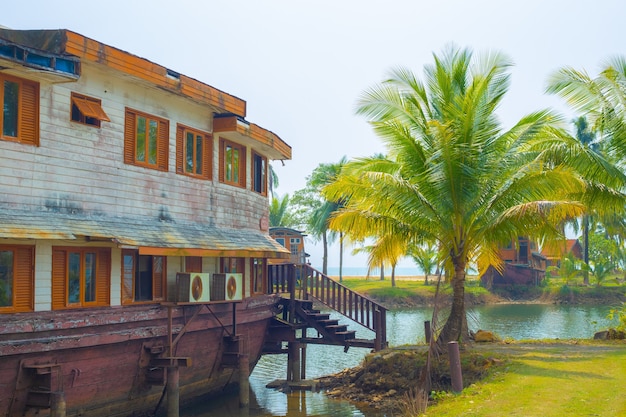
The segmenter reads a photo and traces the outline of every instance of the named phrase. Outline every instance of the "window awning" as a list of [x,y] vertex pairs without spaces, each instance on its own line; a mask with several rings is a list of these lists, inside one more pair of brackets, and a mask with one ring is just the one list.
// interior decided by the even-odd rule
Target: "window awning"
[[0,238],[47,240],[75,240],[83,238],[91,242],[102,241],[112,242],[119,247],[138,249],[141,254],[172,256],[241,257],[253,257],[277,259],[289,259],[290,252],[264,232],[251,229],[231,229],[219,228],[209,224],[184,221],[163,221],[156,218],[114,217],[98,215],[77,215],[52,212],[27,212],[15,210],[0,210]]
[[96,119],[101,121],[105,121],[110,122],[109,118],[102,108],[100,103],[93,101],[80,97],[72,96],[72,103],[77,106],[80,111],[84,116]]

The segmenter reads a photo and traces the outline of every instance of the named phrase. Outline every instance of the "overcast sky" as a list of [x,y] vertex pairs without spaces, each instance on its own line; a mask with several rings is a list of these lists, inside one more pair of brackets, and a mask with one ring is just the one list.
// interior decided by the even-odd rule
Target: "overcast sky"
[[[499,50],[513,59],[511,88],[498,112],[505,127],[509,127],[526,113],[550,106],[573,118],[559,98],[544,95],[547,77],[559,67],[570,66],[595,74],[606,59],[616,55],[626,55],[626,6],[622,0],[528,0],[524,1],[486,0],[423,1],[419,0],[315,0],[221,0],[126,0],[122,1],[14,0],[3,3],[0,24],[15,29],[67,29],[150,60],[236,96],[247,102],[247,120],[274,132],[293,148],[293,160],[272,163],[281,180],[277,193],[283,195],[304,187],[307,175],[320,163],[334,163],[346,155],[349,159],[385,151],[363,118],[354,114],[356,100],[364,90],[383,80],[390,69],[400,66],[409,68],[421,77],[423,67],[450,42],[480,52]],[[312,265],[321,267],[321,248],[307,240]],[[348,257],[344,266],[365,266],[364,257]],[[338,251],[335,247],[329,257],[329,266],[338,266]]]

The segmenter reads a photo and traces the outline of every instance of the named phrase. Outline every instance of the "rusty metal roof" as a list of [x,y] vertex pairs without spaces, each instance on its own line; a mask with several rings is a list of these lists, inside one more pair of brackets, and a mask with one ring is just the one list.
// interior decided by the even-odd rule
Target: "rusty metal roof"
[[122,247],[138,248],[140,253],[179,256],[231,256],[248,257],[289,258],[290,253],[267,234],[249,229],[224,229],[209,224],[172,220],[161,220],[157,218],[123,217],[62,213],[51,211],[28,211],[8,209],[0,209],[0,238],[60,240],[76,240],[84,238],[90,241],[111,241]]

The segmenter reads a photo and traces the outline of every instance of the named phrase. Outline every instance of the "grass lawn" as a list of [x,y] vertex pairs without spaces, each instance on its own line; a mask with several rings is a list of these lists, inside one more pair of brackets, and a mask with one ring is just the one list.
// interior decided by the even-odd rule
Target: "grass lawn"
[[528,416],[554,417],[559,416],[626,416],[626,397],[623,392],[626,387],[626,346],[623,342],[585,343],[545,343],[515,344],[498,347],[498,345],[479,345],[476,349],[493,350],[496,355],[504,354],[509,359],[505,370],[495,372],[485,380],[466,388],[459,395],[447,394],[442,401],[428,407],[424,416],[442,417],[447,416],[481,417]]

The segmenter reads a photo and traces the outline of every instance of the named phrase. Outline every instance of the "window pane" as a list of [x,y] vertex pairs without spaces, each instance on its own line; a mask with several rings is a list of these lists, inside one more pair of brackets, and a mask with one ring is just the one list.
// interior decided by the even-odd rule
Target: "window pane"
[[194,163],[193,152],[194,147],[193,144],[194,138],[194,134],[190,132],[186,132],[186,140],[185,163],[185,172],[193,173],[193,161]]
[[239,150],[237,149],[233,149],[233,164],[232,168],[233,172],[233,182],[238,183],[239,183],[239,162],[240,164],[239,157]]
[[0,251],[0,307],[13,306],[13,251]]
[[80,253],[69,253],[69,262],[68,285],[68,303],[80,303]]
[[225,177],[226,181],[231,182],[233,181],[232,171],[233,167],[232,159],[233,157],[233,151],[232,147],[228,146],[226,146],[225,159]]
[[142,255],[139,258],[139,269],[135,285],[135,301],[143,301],[152,300],[153,289],[152,282],[153,284],[152,275],[152,256]]
[[157,149],[158,127],[158,122],[154,120],[149,120],[149,147],[148,145],[149,152],[149,159],[148,164],[156,164],[157,158]]
[[96,253],[85,253],[85,281],[84,302],[92,302],[96,301],[96,282],[95,284],[96,276]]
[[122,279],[123,283],[123,292],[125,297],[129,299],[132,298],[133,291],[134,265],[134,255],[129,255],[127,254],[123,256],[123,275]]
[[136,148],[136,155],[137,161],[146,162],[146,118],[138,115],[137,120]]
[[5,80],[4,83],[4,94],[3,101],[4,105],[3,112],[3,135],[5,136],[18,137],[18,108],[19,84],[11,81]]
[[196,139],[196,166],[195,173],[199,175],[203,174],[202,173],[202,159],[203,155],[202,150],[203,145],[202,140],[202,136],[197,134]]

